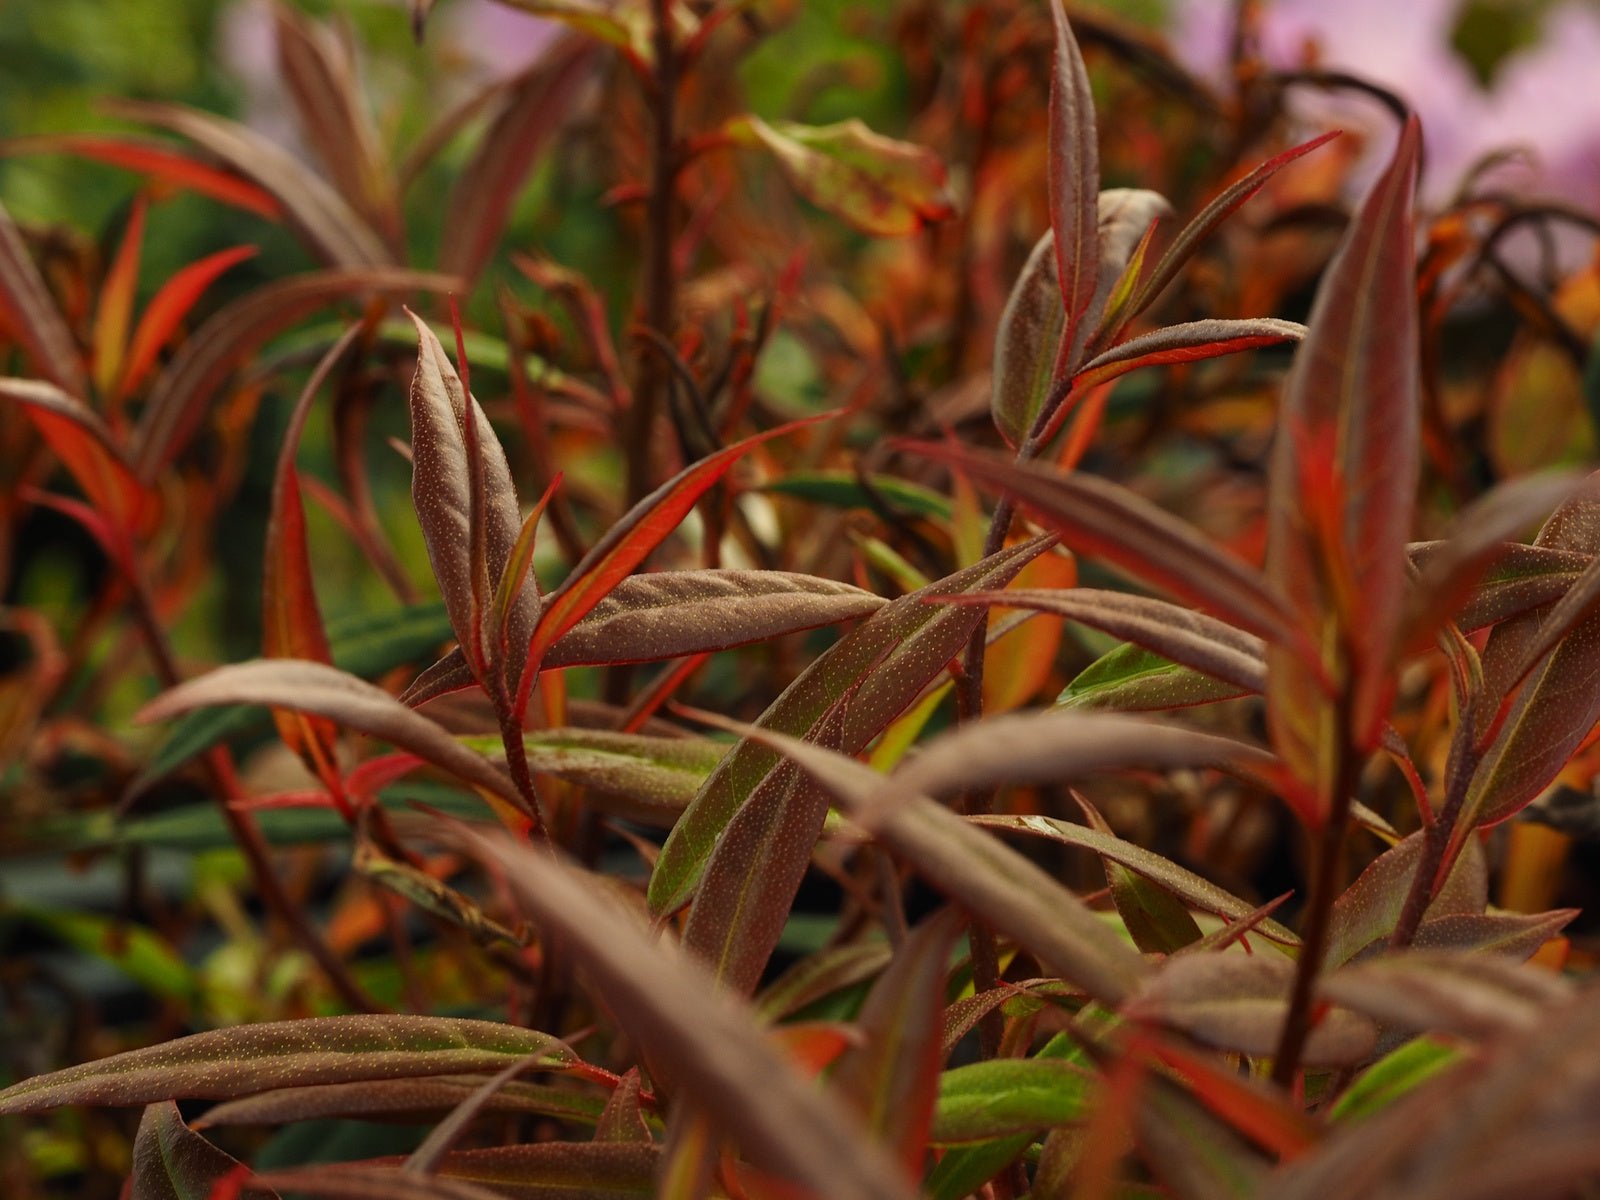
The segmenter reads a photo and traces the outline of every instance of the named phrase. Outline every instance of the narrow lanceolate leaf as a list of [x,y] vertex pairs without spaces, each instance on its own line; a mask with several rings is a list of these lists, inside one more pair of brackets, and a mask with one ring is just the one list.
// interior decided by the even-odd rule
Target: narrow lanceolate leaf
[[127,344],[129,326],[138,283],[140,258],[144,233],[147,200],[142,194],[135,201],[118,249],[102,280],[94,319],[91,360],[95,385],[99,396],[111,394],[121,368],[121,359]]
[[776,979],[757,996],[757,1011],[763,1018],[776,1022],[792,1015],[818,1000],[871,978],[885,968],[891,959],[891,948],[883,941],[865,941],[827,948],[797,962]]
[[1337,971],[1319,981],[1318,992],[1331,1001],[1370,1016],[1387,1028],[1478,1037],[1533,1030],[1551,1009],[1572,1000],[1577,988],[1562,976],[1495,955],[1413,950],[1378,957]]
[[1133,337],[1101,353],[1085,364],[1074,378],[1074,388],[1084,389],[1098,385],[1142,367],[1180,364],[1224,356],[1267,346],[1299,341],[1305,335],[1305,327],[1295,322],[1268,318],[1247,319],[1209,319],[1165,327]]
[[921,1176],[942,1059],[941,1035],[944,988],[949,959],[961,923],[948,910],[919,926],[899,948],[891,965],[869,993],[857,1022],[866,1040],[862,1046],[847,1051],[832,1075],[832,1084],[862,1114],[873,1133],[897,1154],[910,1180],[917,1181]]
[[0,140],[0,154],[33,153],[66,153],[135,171],[167,184],[192,191],[273,221],[283,214],[278,202],[268,193],[234,173],[200,161],[167,143],[151,139],[115,134],[30,136]]
[[318,1200],[505,1200],[505,1193],[462,1180],[408,1175],[393,1165],[373,1166],[362,1163],[344,1163],[331,1170],[325,1163],[307,1167],[285,1168],[253,1175],[258,1183],[279,1188],[298,1196],[314,1197]]
[[1224,221],[1253,196],[1280,170],[1291,162],[1338,136],[1339,131],[1332,131],[1275,156],[1223,191],[1180,232],[1171,246],[1136,289],[1124,312],[1124,323],[1145,310],[1177,275],[1196,251]]
[[1090,1115],[1097,1085],[1096,1076],[1077,1065],[1055,1059],[1039,1057],[1018,1059],[999,1059],[951,1069],[940,1078],[936,1109],[929,1140],[941,1145],[978,1142],[1020,1133],[1032,1133],[1055,1126],[1076,1123]]
[[[1370,194],[1319,287],[1308,328],[1285,391],[1272,469],[1266,574],[1287,600],[1303,635],[1322,650],[1321,675],[1351,692],[1351,735],[1361,747],[1376,747],[1393,696],[1393,669],[1408,586],[1406,548],[1415,500],[1419,457],[1418,344],[1411,206],[1420,145],[1420,131],[1414,119],[1405,126],[1393,160]],[[1297,647],[1269,648],[1269,723],[1279,754],[1327,811],[1338,750],[1328,735],[1331,699]]]
[[[499,685],[489,674],[500,655],[497,633],[491,627],[491,591],[504,574],[522,525],[518,502],[506,454],[476,399],[467,394],[439,339],[423,321],[412,314],[420,343],[410,391],[413,469],[412,496],[430,560],[455,633],[475,676],[494,692]],[[505,664],[506,683],[514,692],[524,668],[520,648],[528,643],[538,616],[539,598],[536,589],[523,588],[511,608],[507,631],[516,650]]]
[[[889,604],[813,662],[760,717],[758,725],[794,736],[808,736],[843,704],[851,703],[851,718],[844,729],[846,749],[859,750],[916,699],[917,694],[959,650],[983,616],[976,609],[953,621],[923,599],[927,595],[1001,586],[1048,546],[1048,539],[1036,539],[1005,550],[930,587]],[[777,751],[747,738],[733,751],[701,791],[667,841],[651,879],[649,896],[653,912],[672,912],[689,900],[715,847],[736,812],[758,792],[781,793],[792,784],[792,774]],[[874,714],[869,720],[862,704],[851,699],[874,681]]]
[[194,709],[224,705],[255,704],[284,708],[324,717],[358,732],[381,738],[520,808],[524,805],[514,784],[504,772],[453,739],[442,727],[404,706],[387,692],[325,664],[285,659],[255,661],[225,666],[162,694],[143,709],[137,717],[146,723],[166,719]]
[[[973,823],[990,829],[1031,835],[1089,850],[1166,890],[1188,906],[1232,921],[1252,919],[1255,906],[1163,857],[1109,833],[1054,818],[1032,815],[1021,816],[983,815],[970,818]],[[1255,927],[1263,938],[1286,947],[1298,946],[1300,938],[1276,921],[1264,918]]]
[[[175,1102],[167,1101],[146,1107],[134,1140],[132,1171],[127,1194],[130,1200],[210,1200],[217,1185],[232,1173],[241,1169],[241,1164],[185,1125]],[[276,1193],[264,1187],[248,1187],[230,1194],[241,1200],[276,1200]]]
[[[1469,779],[1449,850],[1453,854],[1464,846],[1474,828],[1506,819],[1522,809],[1553,781],[1600,717],[1600,616],[1583,604],[1568,604],[1566,591],[1550,608],[1528,612],[1496,626],[1483,653],[1486,688],[1484,710],[1492,710],[1502,699],[1510,682],[1523,673],[1525,678]],[[1557,511],[1535,539],[1540,548],[1591,555],[1600,550],[1600,476],[1590,476],[1575,495]],[[1540,642],[1546,621],[1567,626],[1564,637],[1525,673],[1527,647]],[[1572,589],[1595,579],[1593,559],[1571,581]],[[1478,737],[1487,735],[1486,718],[1479,714]]]
[[1525,961],[1550,939],[1556,937],[1578,914],[1578,910],[1569,908],[1540,913],[1462,913],[1426,920],[1420,925],[1413,943],[1416,948],[1489,954]]
[[1089,588],[1061,590],[1021,589],[950,598],[950,603],[987,603],[1054,613],[1134,644],[1248,693],[1262,691],[1265,675],[1264,646],[1260,639],[1206,615],[1154,598]]
[[[700,738],[670,738],[582,728],[557,728],[524,733],[524,748],[532,771],[549,774],[590,789],[584,804],[598,812],[662,829],[669,829],[730,748],[726,744]],[[498,737],[468,739],[468,744],[487,754],[503,754]]]
[[[1122,1011],[1128,1017],[1161,1023],[1221,1049],[1256,1057],[1272,1055],[1279,1043],[1295,969],[1294,964],[1284,956],[1229,952],[1218,954],[1199,954],[1171,957],[1132,997]],[[1321,1014],[1308,1039],[1304,1053],[1307,1065],[1349,1066],[1368,1057],[1376,1045],[1377,1029],[1369,1019],[1335,1007]]]
[[[222,1103],[207,1110],[195,1123],[195,1129],[227,1125],[275,1125],[334,1117],[362,1117],[424,1123],[462,1103],[484,1083],[482,1077],[465,1075],[358,1082],[277,1089]],[[545,1115],[582,1124],[594,1124],[605,1103],[595,1092],[516,1081],[498,1089],[483,1107],[483,1112]]]
[[[550,669],[656,661],[723,650],[868,615],[886,602],[874,594],[837,581],[790,572],[724,569],[641,573],[624,578],[544,654],[542,666]],[[412,705],[473,683],[472,672],[458,646],[437,663],[405,693],[405,701]]]
[[576,965],[592,982],[623,1031],[650,1055],[653,1076],[694,1099],[718,1128],[726,1132],[751,1161],[837,1200],[888,1200],[913,1196],[893,1160],[864,1139],[835,1105],[799,1075],[767,1037],[749,1006],[723,989],[689,956],[672,952],[594,884],[594,878],[550,854],[507,837],[487,837],[462,830],[461,836],[473,852],[498,866],[534,923],[569,948]]
[[303,132],[341,197],[391,245],[403,235],[396,190],[378,132],[362,98],[350,41],[318,25],[287,6],[277,5],[273,10],[276,25],[277,63]]
[[[331,664],[331,650],[317,603],[295,459],[305,421],[315,397],[361,331],[355,325],[330,349],[313,372],[290,417],[275,472],[265,544],[262,592],[263,618],[263,655],[268,658],[291,658]],[[326,786],[338,794],[342,787],[336,757],[337,729],[331,722],[284,710],[274,710],[274,719],[284,743],[303,757]]]
[[927,487],[888,475],[869,475],[864,482],[853,470],[817,470],[813,471],[792,471],[761,486],[763,491],[842,508],[875,508],[874,502],[921,516],[949,519],[952,505],[947,497]]
[[[1406,838],[1377,857],[1337,899],[1332,910],[1325,963],[1329,969],[1356,958],[1376,943],[1387,939],[1398,924],[1406,896],[1422,854],[1423,836],[1420,832]],[[1425,920],[1482,913],[1488,898],[1487,866],[1481,854],[1469,854],[1462,857],[1426,911]]]
[[1480,1052],[1444,1069],[1402,1099],[1363,1121],[1347,1124],[1312,1153],[1271,1179],[1270,1194],[1283,1200],[1488,1200],[1499,1197],[1569,1194],[1576,1181],[1591,1178],[1600,1167],[1600,1149],[1593,1136],[1594,1097],[1600,1086],[1600,1005],[1593,987],[1554,1010],[1529,1031],[1492,1040]]
[[129,120],[163,128],[186,138],[272,195],[309,248],[329,266],[370,269],[391,264],[391,255],[376,233],[326,181],[270,140],[243,125],[184,106],[160,102],[119,100],[110,106],[114,114]]
[[991,408],[996,426],[1012,447],[1019,447],[1034,428],[1057,379],[1057,360],[1066,321],[1057,271],[1053,233],[1046,233],[1033,248],[1011,291],[997,328],[991,388]]
[[884,236],[903,236],[950,217],[955,212],[945,184],[945,167],[938,157],[924,147],[878,135],[856,118],[826,126],[810,126],[788,121],[769,122],[751,114],[730,121],[724,129],[735,141],[763,147],[771,154],[788,181],[806,200],[864,232]]
[[21,345],[36,372],[71,396],[82,398],[88,395],[88,380],[82,355],[54,299],[32,259],[25,242],[8,212],[0,205],[0,326]]
[[125,533],[134,531],[141,522],[151,496],[138,480],[103,421],[83,401],[41,380],[5,378],[0,380],[0,400],[20,404],[39,433],[99,513]]
[[168,278],[146,306],[132,335],[115,390],[117,397],[125,397],[136,391],[154,365],[161,349],[176,333],[180,324],[212,282],[231,267],[255,255],[256,247],[242,246],[218,252],[185,266]]
[[1578,485],[1578,478],[1569,472],[1548,472],[1503,484],[1465,509],[1454,521],[1442,540],[1431,545],[1409,596],[1402,639],[1403,651],[1414,652],[1424,650],[1442,624],[1455,616],[1484,575],[1512,549],[1510,542],[1570,497]]
[[[1055,233],[1049,230],[1037,242],[1013,286],[996,333],[990,405],[997,428],[1015,448],[1038,426],[1047,401],[1064,399],[1064,384],[1071,377],[1061,362],[1067,320],[1055,249]],[[1136,221],[1147,223],[1169,207],[1158,194],[1134,189],[1110,189],[1098,194],[1099,283],[1091,315],[1107,297],[1134,246],[1126,240]],[[1135,240],[1145,231],[1142,224],[1133,235]]]
[[1058,279],[1065,316],[1059,364],[1069,373],[1076,368],[1091,318],[1089,311],[1098,287],[1100,266],[1099,235],[1099,176],[1098,145],[1092,94],[1081,53],[1060,1],[1052,0],[1055,40],[1049,112],[1049,170],[1050,219]]
[[226,1099],[284,1087],[497,1070],[532,1053],[547,1053],[549,1070],[566,1070],[580,1061],[565,1044],[547,1035],[495,1022],[405,1015],[315,1017],[214,1030],[25,1080],[0,1092],[0,1115],[36,1112],[67,1105],[134,1105],[173,1099]]
[[498,246],[511,210],[544,149],[552,142],[574,109],[599,59],[593,43],[571,37],[552,48],[509,89],[470,161],[457,177],[446,210],[440,268],[470,281],[478,277]]
[[404,296],[426,292],[443,293],[458,289],[459,281],[449,277],[392,268],[335,269],[294,277],[265,286],[220,309],[191,336],[154,384],[137,430],[135,464],[142,479],[150,479],[181,450],[199,422],[207,404],[239,364],[272,338],[313,312],[339,300],[375,295]]
[[547,651],[570,631],[627,577],[672,533],[705,493],[725,476],[739,458],[758,445],[837,415],[831,413],[792,422],[747,438],[714,453],[684,469],[634,505],[581,560],[559,587],[550,593],[528,646],[529,669],[524,671],[516,711],[523,711],[536,669]]
[[548,667],[644,662],[730,648],[873,614],[887,602],[883,598],[850,585],[810,575],[789,572],[722,569],[643,573],[625,578],[576,625],[550,648],[543,662]]
[[1194,528],[1126,489],[1103,480],[1034,463],[1014,463],[990,454],[930,443],[916,445],[916,452],[951,465],[973,480],[1014,499],[1060,533],[1068,547],[1104,559],[1131,576],[1189,602],[1242,629],[1265,638],[1288,640],[1286,612],[1259,572],[1205,540]]
[[917,869],[930,882],[1031,953],[1047,969],[1097,999],[1114,1004],[1127,995],[1146,972],[1145,961],[1079,899],[1033,863],[945,807],[843,754],[757,726],[746,734],[793,759],[839,800],[850,816]]
[[1064,707],[1134,712],[1161,712],[1246,696],[1253,690],[1229,684],[1134,644],[1124,644],[1105,654],[1077,675],[1063,690],[1055,703]]
[[[1560,598],[1587,566],[1592,556],[1585,553],[1519,543],[1503,543],[1498,559],[1487,570],[1455,616],[1458,627],[1467,633],[1516,617],[1547,605]],[[1414,543],[1411,549],[1413,561],[1425,572],[1431,558],[1442,551],[1444,542]]]
[[1436,1074],[1456,1064],[1469,1050],[1449,1040],[1421,1037],[1409,1042],[1384,1057],[1363,1072],[1333,1106],[1329,1114],[1333,1121],[1359,1120],[1373,1115],[1407,1095]]

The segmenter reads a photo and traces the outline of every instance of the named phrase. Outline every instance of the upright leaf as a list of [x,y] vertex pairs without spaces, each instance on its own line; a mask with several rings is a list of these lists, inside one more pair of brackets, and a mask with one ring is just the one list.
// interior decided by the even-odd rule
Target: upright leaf
[[[282,443],[274,479],[265,545],[262,592],[264,658],[297,658],[331,665],[332,655],[316,597],[295,460],[304,424],[315,397],[361,331],[354,325],[321,360],[297,401]],[[337,729],[331,722],[284,710],[274,710],[274,720],[284,743],[301,755],[335,797],[343,793],[336,756]]]
[[1065,314],[1058,363],[1069,372],[1076,368],[1092,317],[1089,311],[1099,283],[1099,162],[1093,98],[1082,56],[1060,0],[1052,0],[1055,41],[1049,109],[1049,183],[1051,226],[1058,281]]
[[475,281],[499,245],[512,209],[540,156],[574,110],[598,61],[593,44],[576,37],[557,43],[507,90],[505,97],[470,160],[457,176],[445,212],[440,260],[441,270]]
[[250,292],[217,311],[194,333],[166,367],[151,390],[136,432],[134,459],[140,477],[149,481],[182,449],[202,418],[206,405],[238,365],[272,338],[309,314],[337,300],[375,295],[404,296],[422,292],[444,293],[455,289],[459,282],[448,277],[392,268],[333,269],[284,279]]
[[32,259],[19,230],[5,208],[0,205],[0,330],[8,333],[23,349],[35,370],[70,396],[82,398],[88,395],[88,379],[81,353],[54,299]]
[[890,966],[868,995],[858,1020],[866,1044],[847,1051],[832,1075],[832,1084],[863,1116],[872,1132],[896,1153],[910,1181],[920,1180],[943,1056],[940,1037],[944,987],[951,950],[959,930],[959,921],[948,910],[924,922],[903,942]]
[[[412,496],[431,564],[459,643],[475,676],[494,694],[499,684],[489,674],[500,659],[499,640],[491,626],[491,596],[509,564],[523,522],[506,454],[476,399],[469,395],[439,340],[421,319],[412,314],[419,338],[418,359],[410,390],[413,471]],[[515,695],[525,664],[519,648],[527,644],[538,618],[539,598],[536,589],[523,588],[511,606],[508,630],[514,651],[504,665],[506,684]]]
[[[1408,585],[1406,547],[1415,499],[1419,458],[1418,343],[1411,205],[1420,146],[1420,127],[1411,119],[1402,132],[1394,157],[1365,202],[1319,288],[1306,335],[1286,388],[1274,454],[1269,507],[1267,574],[1293,610],[1300,629],[1321,652],[1321,675],[1351,695],[1350,734],[1361,747],[1376,748],[1392,698],[1396,652]],[[1330,700],[1314,669],[1294,648],[1279,644],[1268,650],[1268,715],[1274,743],[1287,764],[1324,807],[1332,803],[1334,757],[1342,751],[1327,734]]]

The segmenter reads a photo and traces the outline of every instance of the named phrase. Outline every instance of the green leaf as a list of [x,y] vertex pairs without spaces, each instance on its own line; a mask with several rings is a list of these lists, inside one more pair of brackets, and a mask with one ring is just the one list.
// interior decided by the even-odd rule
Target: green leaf
[[1364,1119],[1386,1108],[1434,1076],[1461,1061],[1466,1052],[1461,1046],[1430,1037],[1421,1037],[1408,1042],[1361,1073],[1350,1087],[1335,1103],[1329,1114],[1334,1121],[1350,1121]]
[[1180,664],[1129,642],[1108,652],[1078,674],[1059,694],[1056,704],[1076,708],[1135,712],[1160,711],[1212,703],[1248,695],[1248,691]]
[[979,1142],[1012,1134],[1029,1133],[1082,1120],[1087,1114],[1097,1086],[1095,1075],[1074,1064],[1054,1059],[1032,1058],[1028,1059],[997,1059],[955,1068],[942,1074],[930,1139],[937,1144]]
[[[762,486],[759,490],[784,495],[841,508],[874,508],[872,498],[855,472],[844,470],[794,471]],[[871,488],[891,505],[918,515],[945,520],[950,518],[952,507],[948,498],[933,490],[893,476],[878,474],[867,477]]]
[[37,926],[83,954],[105,961],[155,994],[188,1003],[196,1001],[196,980],[188,965],[168,941],[149,928],[123,920],[82,912],[54,911],[27,905],[0,905],[0,918],[16,918]]
[[545,1034],[495,1022],[405,1015],[358,1015],[273,1022],[209,1031],[28,1079],[0,1091],[0,1115],[35,1112],[66,1105],[132,1105],[181,1098],[225,1099],[283,1087],[496,1070],[531,1054],[545,1052],[550,1070],[566,1070],[580,1061],[562,1042]]

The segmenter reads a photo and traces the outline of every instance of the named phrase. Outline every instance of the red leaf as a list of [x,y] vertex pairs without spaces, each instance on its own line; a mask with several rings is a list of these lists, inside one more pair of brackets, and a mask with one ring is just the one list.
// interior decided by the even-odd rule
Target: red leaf
[[115,396],[120,399],[135,391],[153,365],[160,350],[174,334],[182,321],[212,282],[230,267],[256,255],[259,251],[253,246],[240,246],[212,254],[182,268],[164,283],[145,309],[129,342]]
[[[1404,129],[1392,162],[1370,194],[1323,279],[1286,391],[1273,458],[1266,574],[1289,603],[1301,633],[1322,650],[1321,674],[1351,694],[1351,736],[1361,748],[1376,748],[1393,697],[1394,667],[1408,584],[1407,539],[1412,522],[1419,463],[1418,340],[1411,206],[1421,135],[1414,119]],[[1334,752],[1325,744],[1329,694],[1299,650],[1282,643],[1268,650],[1268,716],[1275,744],[1293,773],[1316,797],[1323,812],[1332,802]]]
[[100,135],[47,135],[0,141],[0,154],[40,152],[66,153],[139,172],[168,184],[188,189],[274,221],[282,218],[284,209],[272,195],[231,171],[208,165],[162,142],[129,136],[104,134]]
[[1297,323],[1269,318],[1255,318],[1246,320],[1209,319],[1165,327],[1132,338],[1101,353],[1084,365],[1074,378],[1074,390],[1084,390],[1143,367],[1194,362],[1302,339],[1306,329]]
[[1058,366],[1069,372],[1075,368],[1088,332],[1089,311],[1097,290],[1100,264],[1098,216],[1100,176],[1093,97],[1082,56],[1060,0],[1052,0],[1055,42],[1049,110],[1049,169],[1050,213],[1058,278],[1065,315]]
[[141,194],[135,201],[118,251],[102,282],[93,328],[92,364],[95,383],[100,395],[105,396],[111,393],[119,373],[123,354],[127,345],[128,331],[138,280],[138,272],[145,222],[146,200]]
[[524,712],[530,688],[547,651],[585,616],[673,532],[703,494],[726,474],[737,460],[755,446],[838,415],[829,413],[784,424],[731,445],[688,467],[641,500],[610,529],[547,600],[528,646],[528,661],[532,668],[524,671],[515,711]]
[[81,353],[54,299],[32,259],[23,238],[5,208],[0,205],[0,333],[8,333],[22,347],[37,372],[68,394],[78,398],[86,397],[88,386]]
[[277,1193],[263,1187],[240,1188],[229,1182],[236,1173],[245,1172],[245,1167],[185,1124],[175,1103],[168,1101],[146,1107],[134,1139],[132,1168],[128,1194],[129,1200],[201,1200],[225,1194],[237,1200],[277,1200]]
[[[275,472],[265,543],[262,594],[263,616],[263,655],[268,658],[289,658],[332,664],[331,651],[316,599],[295,459],[305,421],[316,396],[363,330],[359,325],[351,327],[321,359],[301,394],[290,417]],[[331,721],[275,708],[273,715],[282,741],[304,759],[345,813],[344,791],[336,756],[338,730]]]

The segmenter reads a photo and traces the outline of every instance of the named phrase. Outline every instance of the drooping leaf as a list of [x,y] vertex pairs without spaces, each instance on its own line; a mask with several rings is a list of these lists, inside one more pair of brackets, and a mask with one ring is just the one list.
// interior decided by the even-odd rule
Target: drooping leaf
[[1107,560],[1123,572],[1189,602],[1242,629],[1269,639],[1287,636],[1283,606],[1257,571],[1203,539],[1192,527],[1126,489],[1088,475],[1061,472],[1037,463],[1012,463],[993,455],[932,443],[916,445],[917,453],[948,463],[973,480],[1005,494],[1036,513],[1045,524],[1058,530],[1069,548]]
[[204,163],[164,142],[127,135],[111,134],[49,134],[0,140],[0,156],[21,153],[65,153],[139,172],[163,183],[187,189],[270,220],[280,220],[283,210],[274,197],[234,172]]
[[541,1033],[495,1022],[405,1015],[362,1015],[280,1021],[208,1031],[22,1081],[0,1092],[0,1114],[37,1112],[66,1105],[134,1105],[181,1098],[226,1099],[285,1087],[498,1070],[509,1062],[543,1051],[550,1070],[566,1070],[579,1061],[564,1043]]
[[1270,318],[1247,319],[1207,319],[1161,328],[1129,339],[1100,353],[1084,365],[1074,379],[1074,388],[1085,390],[1142,367],[1188,363],[1300,340],[1305,334],[1305,327],[1293,322]]
[[[410,1121],[431,1119],[434,1114],[455,1108],[483,1083],[482,1077],[462,1075],[346,1083],[277,1089],[233,1100],[212,1107],[194,1122],[195,1128],[231,1125],[274,1125],[325,1118],[356,1117]],[[582,1124],[593,1124],[599,1117],[605,1102],[592,1092],[518,1081],[497,1090],[482,1110],[491,1113],[537,1114]]]
[[379,236],[325,180],[265,136],[245,126],[205,112],[172,103],[121,99],[110,104],[110,112],[124,119],[164,129],[184,137],[270,194],[309,248],[329,267],[358,269],[390,266],[393,259]]
[[137,718],[149,723],[199,708],[221,705],[256,704],[285,708],[328,718],[351,729],[391,742],[520,809],[523,803],[514,784],[505,773],[449,736],[441,727],[398,702],[392,695],[351,675],[323,664],[287,659],[253,661],[222,667],[161,694],[144,708]]
[[721,987],[690,956],[673,953],[649,935],[635,916],[614,903],[588,874],[563,863],[551,853],[513,840],[462,831],[459,835],[477,856],[497,865],[534,922],[567,946],[634,1044],[647,1048],[654,1077],[669,1087],[690,1089],[697,1105],[755,1163],[840,1200],[887,1200],[912,1196],[891,1159],[870,1144],[771,1045],[748,1006]]
[[80,349],[45,282],[31,258],[25,242],[8,212],[0,205],[0,330],[9,333],[23,349],[35,370],[69,396],[81,399],[88,395],[88,378]]
[[870,991],[857,1022],[865,1038],[865,1045],[847,1050],[831,1077],[833,1086],[862,1114],[872,1132],[897,1154],[910,1180],[920,1180],[943,1056],[940,1036],[943,994],[950,952],[960,928],[954,913],[944,912],[923,923],[905,939],[887,970]]
[[201,417],[206,404],[238,365],[273,337],[314,311],[338,300],[369,295],[403,296],[422,292],[445,293],[456,289],[460,282],[449,277],[389,268],[363,268],[322,271],[293,277],[263,286],[220,309],[191,336],[153,385],[137,430],[134,460],[140,478],[150,479],[182,449]]
[[1095,1076],[1077,1064],[1039,1057],[991,1060],[952,1069],[941,1075],[930,1140],[939,1145],[979,1142],[1018,1133],[1028,1133],[1083,1120],[1089,1115],[1096,1088]]
[[444,218],[444,232],[439,261],[442,270],[475,281],[499,245],[513,206],[540,156],[574,110],[598,61],[594,46],[580,38],[568,38],[551,47],[508,90],[470,160],[456,177]]
[[790,121],[766,121],[752,114],[731,120],[723,129],[734,141],[766,148],[788,181],[805,199],[865,233],[887,236],[907,235],[952,216],[954,210],[945,186],[945,167],[933,153],[921,147],[876,134],[856,118],[825,126],[810,126]]
[[1318,992],[1329,1000],[1376,1019],[1386,1027],[1421,1033],[1442,1033],[1473,1037],[1490,1037],[1502,1033],[1534,1029],[1550,1009],[1570,1001],[1576,988],[1561,976],[1493,954],[1413,950],[1374,957],[1319,979]]
[[[134,1139],[132,1172],[129,1183],[128,1200],[210,1200],[216,1185],[241,1168],[240,1163],[185,1125],[175,1102],[167,1101],[147,1106]],[[246,1187],[235,1193],[239,1200],[277,1200],[277,1193],[262,1187]]]
[[[1421,138],[1414,119],[1405,126],[1393,159],[1363,205],[1321,284],[1284,396],[1272,468],[1266,573],[1294,612],[1298,630],[1321,650],[1320,673],[1350,695],[1349,735],[1359,747],[1376,748],[1391,702],[1408,579],[1406,552],[1418,477],[1420,423],[1417,314],[1411,205]],[[1332,804],[1337,749],[1326,734],[1332,701],[1313,664],[1291,643],[1268,649],[1268,718],[1274,746],[1323,814]]]
[[[1045,550],[1048,540],[1037,539],[1008,549],[921,592],[908,595],[883,608],[812,663],[759,718],[760,726],[799,737],[809,734],[847,702],[852,713],[841,746],[853,752],[861,748],[914,701],[921,690],[961,648],[982,616],[976,612],[962,613],[957,621],[924,602],[924,595],[1004,585],[1025,563]],[[781,794],[791,786],[792,775],[777,752],[747,738],[723,761],[669,836],[651,879],[649,897],[653,912],[666,913],[681,907],[695,891],[707,863],[733,816],[759,792]]]
[[[1149,977],[1123,1008],[1124,1016],[1161,1023],[1217,1048],[1257,1057],[1271,1056],[1278,1047],[1295,970],[1294,964],[1280,955],[1229,953],[1174,956]],[[1308,1065],[1335,1066],[1354,1065],[1369,1056],[1376,1045],[1376,1028],[1368,1019],[1347,1010],[1334,1008],[1322,1013],[1305,1043],[1304,1060]]]

